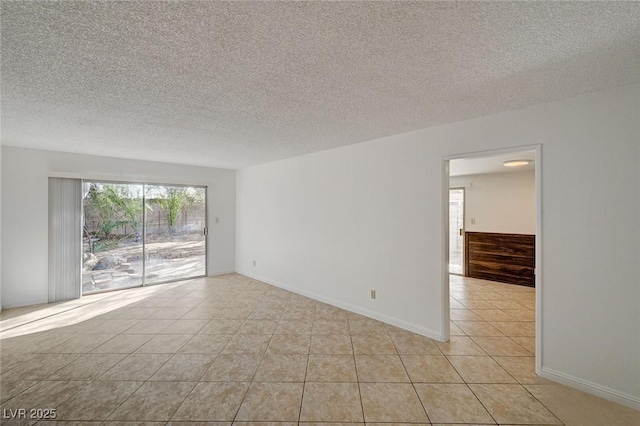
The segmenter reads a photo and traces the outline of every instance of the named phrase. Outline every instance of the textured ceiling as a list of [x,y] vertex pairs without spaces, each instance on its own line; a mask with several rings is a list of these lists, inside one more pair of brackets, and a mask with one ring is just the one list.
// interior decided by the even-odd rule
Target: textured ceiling
[[63,1],[55,2],[1,1],[1,111],[3,144],[110,156],[232,168],[261,163],[521,107],[601,89],[640,82],[640,4],[636,2],[480,2],[169,2]]

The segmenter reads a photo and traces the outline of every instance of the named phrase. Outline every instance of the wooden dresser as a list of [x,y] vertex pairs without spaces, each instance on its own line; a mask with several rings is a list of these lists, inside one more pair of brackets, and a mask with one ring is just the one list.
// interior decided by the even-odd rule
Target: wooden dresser
[[465,276],[533,287],[535,286],[535,277],[534,273],[535,263],[535,235],[473,232],[465,232]]

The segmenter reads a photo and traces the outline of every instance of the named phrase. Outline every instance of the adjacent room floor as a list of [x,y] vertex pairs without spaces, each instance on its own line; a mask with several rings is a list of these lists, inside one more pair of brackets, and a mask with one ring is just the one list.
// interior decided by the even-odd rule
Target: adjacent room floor
[[623,425],[640,424],[640,412],[541,379],[534,374],[534,289],[479,280],[451,277],[452,336],[450,343],[442,343],[234,274],[154,287],[128,290],[50,306],[2,312],[1,359],[1,392],[3,424],[22,407],[29,418],[15,421],[27,425],[50,416],[62,421],[151,422],[281,422],[459,424],[526,424]]

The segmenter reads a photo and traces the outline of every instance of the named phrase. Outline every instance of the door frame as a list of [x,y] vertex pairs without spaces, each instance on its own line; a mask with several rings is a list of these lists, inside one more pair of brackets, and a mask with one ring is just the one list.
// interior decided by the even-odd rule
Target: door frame
[[543,233],[542,222],[542,144],[535,144],[506,148],[447,155],[442,157],[442,205],[442,254],[441,258],[442,282],[441,300],[442,316],[441,336],[443,341],[449,341],[450,335],[449,242],[449,199],[450,161],[460,159],[470,158],[489,157],[525,151],[534,151],[535,199],[535,256],[535,299],[536,303],[535,312],[535,371],[538,376],[541,372],[543,347],[542,342],[543,331],[542,322],[543,267],[542,262]]
[[[166,183],[166,181],[156,181],[152,179],[133,179],[129,180],[125,179],[104,178],[92,177],[72,177],[80,180],[82,186],[86,182],[94,182],[112,184],[142,185],[142,201],[143,205],[142,214],[142,277],[140,285],[118,288],[107,289],[95,292],[87,293],[86,296],[128,289],[146,287],[200,278],[207,277],[209,272],[209,214],[208,210],[209,196],[209,185],[202,183],[195,184],[185,183]],[[185,278],[174,278],[167,280],[149,283],[146,282],[146,225],[147,221],[146,206],[146,185],[155,186],[191,187],[204,189],[205,198],[204,209],[205,227],[204,231],[205,251],[205,270],[204,274]],[[64,177],[71,174],[57,173],[51,173],[49,177]],[[82,211],[81,215],[84,221],[84,206],[81,202]],[[82,298],[86,295],[80,288]],[[82,287],[82,270],[81,272],[81,285]]]
[[146,248],[146,217],[147,213],[146,204],[146,186],[188,187],[204,189],[205,198],[204,207],[205,226],[203,231],[205,244],[205,271],[203,275],[183,278],[176,278],[148,283],[146,273],[146,252],[144,252],[143,259],[143,283],[142,287],[146,287],[175,282],[200,278],[207,277],[209,270],[208,262],[209,256],[209,232],[208,209],[208,185],[192,184],[184,184],[180,183],[176,184],[166,183],[157,183],[143,182],[143,198],[144,202],[143,215],[143,240]]
[[[463,240],[462,249],[461,263],[462,273],[460,274],[453,274],[455,275],[466,276],[465,271],[465,246],[464,242],[465,236],[464,232],[466,229],[466,189],[463,185],[462,187],[453,187],[449,188],[449,191],[454,190],[462,190],[463,196],[463,219],[462,228],[463,232],[461,235]],[[450,214],[450,204],[448,213]]]

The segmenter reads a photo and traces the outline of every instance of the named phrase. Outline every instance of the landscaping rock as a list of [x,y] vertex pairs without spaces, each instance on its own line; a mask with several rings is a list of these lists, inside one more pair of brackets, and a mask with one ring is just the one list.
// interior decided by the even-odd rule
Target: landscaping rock
[[112,256],[106,256],[98,261],[93,268],[93,270],[98,270],[111,269],[115,267],[118,263],[116,258]]
[[84,253],[83,256],[83,265],[87,270],[93,269],[98,262],[98,258],[92,253]]

